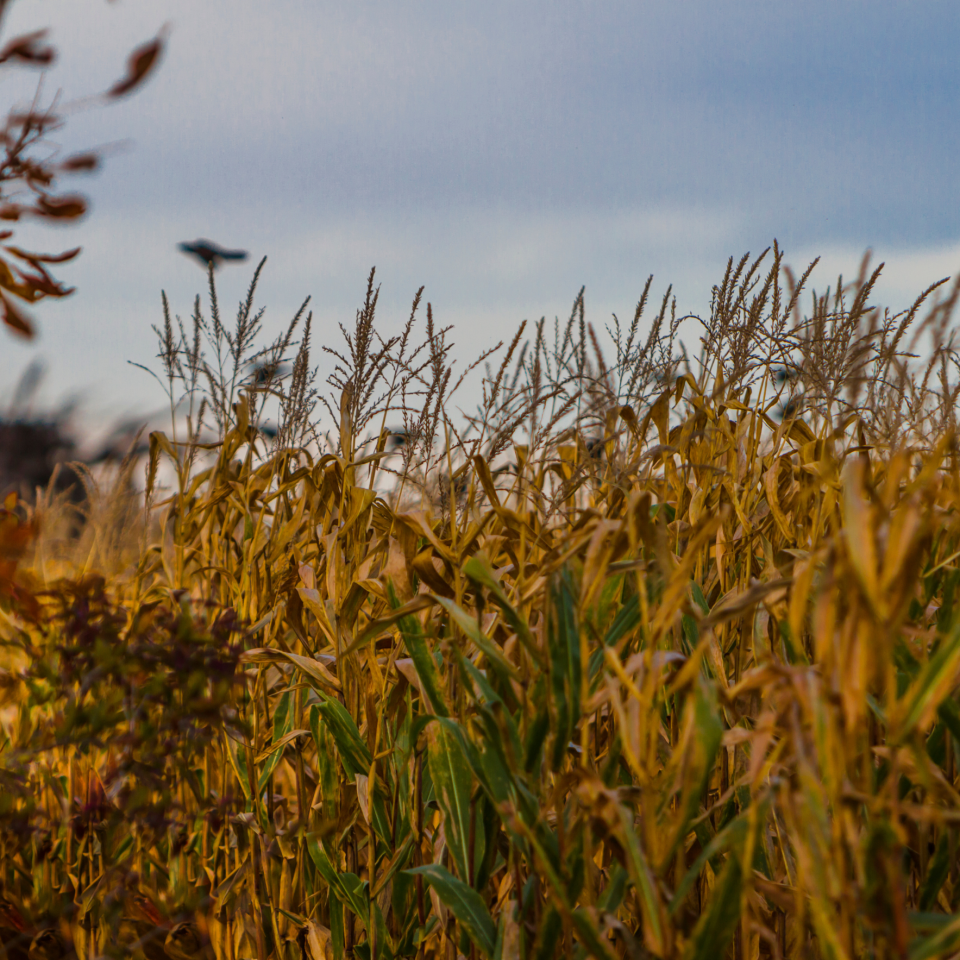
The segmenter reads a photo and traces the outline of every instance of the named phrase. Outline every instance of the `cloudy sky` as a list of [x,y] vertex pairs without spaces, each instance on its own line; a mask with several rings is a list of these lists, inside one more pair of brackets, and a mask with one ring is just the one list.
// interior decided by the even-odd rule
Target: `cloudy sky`
[[[126,360],[151,363],[156,351],[149,324],[160,322],[160,291],[165,288],[175,311],[186,316],[205,279],[202,270],[175,249],[178,241],[203,237],[269,257],[260,291],[268,331],[277,331],[309,293],[319,342],[337,343],[337,321],[351,322],[373,264],[381,282],[381,326],[389,333],[401,324],[421,283],[440,323],[453,323],[461,358],[512,334],[520,320],[564,315],[583,284],[589,320],[629,316],[650,272],[658,296],[673,282],[681,311],[705,311],[728,256],[760,251],[777,238],[796,268],[823,254],[815,279],[819,289],[854,271],[866,247],[889,266],[878,298],[900,309],[927,283],[960,270],[960,69],[957,0],[904,4],[886,0],[734,0],[594,0],[325,2],[321,0],[14,0],[2,37],[48,25],[62,56],[43,83],[69,100],[104,89],[121,75],[128,51],[169,23],[169,45],[160,69],[138,94],[112,107],[76,113],[58,137],[65,150],[122,142],[100,173],[78,184],[92,200],[91,214],[77,228],[21,231],[19,238],[51,251],[82,243],[83,256],[60,275],[79,289],[69,300],[36,310],[42,336],[31,344],[0,338],[0,383],[6,384],[36,356],[46,361],[49,397],[82,390],[88,410],[116,413],[150,409],[163,401],[154,384]],[[220,273],[222,300],[237,303],[253,270],[249,262]],[[30,93],[37,75],[3,75],[4,109]]]

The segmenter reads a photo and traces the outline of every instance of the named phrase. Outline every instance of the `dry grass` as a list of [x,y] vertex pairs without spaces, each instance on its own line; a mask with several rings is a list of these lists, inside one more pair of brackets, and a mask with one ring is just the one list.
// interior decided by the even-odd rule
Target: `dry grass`
[[[610,364],[578,298],[568,324],[540,325],[489,358],[480,411],[465,425],[447,416],[458,387],[447,336],[429,312],[425,340],[415,343],[419,294],[401,339],[377,336],[374,276],[326,396],[314,384],[304,312],[267,352],[255,345],[254,283],[229,336],[220,320],[211,273],[211,321],[196,306],[192,331],[169,320],[158,333],[172,405],[186,390],[187,433],[151,435],[145,532],[99,538],[115,570],[87,557],[56,580],[27,557],[33,522],[12,499],[0,517],[3,734],[0,743],[0,935],[9,956],[121,956],[498,958],[945,957],[960,951],[958,832],[960,466],[955,440],[956,360],[949,318],[958,290],[895,317],[870,308],[871,273],[801,309],[808,273],[795,285],[774,257],[728,264],[695,360],[676,351],[679,318],[668,292],[646,341],[637,338],[650,284],[630,325],[611,329],[615,358]],[[267,403],[278,403],[282,421],[272,441],[257,426]],[[162,459],[177,476],[165,499],[155,480]],[[333,420],[329,437],[314,425],[319,402]],[[388,496],[373,491],[379,470],[393,472]],[[243,379],[251,361],[276,373]],[[117,573],[138,535],[132,570]]]

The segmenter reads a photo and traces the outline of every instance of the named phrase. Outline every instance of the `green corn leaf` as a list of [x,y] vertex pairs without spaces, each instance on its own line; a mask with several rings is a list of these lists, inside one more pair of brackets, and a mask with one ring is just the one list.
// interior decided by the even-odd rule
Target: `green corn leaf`
[[729,823],[714,836],[703,848],[697,859],[688,869],[675,891],[668,912],[673,917],[677,912],[699,876],[705,864],[709,861],[713,863],[718,855],[732,848],[740,848],[745,841],[749,827],[746,818],[741,816]]
[[478,585],[486,587],[490,593],[491,598],[500,608],[507,622],[516,633],[519,639],[541,667],[546,668],[546,661],[543,652],[537,644],[526,621],[512,605],[495,575],[489,560],[483,553],[478,553],[464,564],[464,574]]
[[555,907],[550,906],[541,922],[534,954],[534,960],[554,960],[557,942],[562,932],[562,919]]
[[366,924],[369,912],[368,884],[352,873],[338,871],[330,860],[325,850],[316,837],[309,837],[307,844],[308,851],[319,873],[339,900],[348,907]]
[[909,960],[933,960],[954,954],[960,944],[960,918],[954,918],[951,923],[935,933],[923,938],[919,938],[910,944],[909,955]]
[[[400,619],[398,625],[407,650],[412,659],[424,691],[434,712],[441,717],[449,717],[450,714],[441,690],[436,665],[432,657],[420,624],[415,617],[409,615]],[[399,609],[400,603],[391,580],[388,584],[388,592],[391,605],[394,609]]]
[[293,702],[294,698],[293,691],[287,690],[282,694],[274,712],[274,719],[273,742],[277,742],[293,729]]
[[742,883],[742,873],[739,857],[731,855],[718,878],[709,900],[695,927],[684,954],[684,960],[710,960],[724,955],[728,944],[732,939],[740,914],[740,902]]
[[470,830],[470,810],[472,777],[454,721],[446,720],[431,725],[428,747],[430,772],[436,796],[444,817],[445,837],[459,875],[469,885],[472,881],[469,872],[468,846]]
[[597,928],[597,923],[593,912],[581,907],[572,911],[571,915],[574,925],[581,940],[588,951],[587,955],[598,960],[616,960],[616,955],[605,938],[601,936]]
[[950,836],[945,830],[939,840],[933,857],[927,866],[927,873],[920,890],[919,905],[921,911],[929,911],[935,904],[939,893],[949,873],[950,865]]
[[317,749],[317,760],[321,797],[327,815],[335,807],[339,794],[335,756],[335,742],[327,726],[322,720],[322,713],[315,703],[309,710],[309,724]]
[[345,954],[345,936],[343,910],[342,902],[334,895],[330,898],[329,905],[331,938],[334,956],[334,960],[342,960]]
[[[543,705],[529,725],[524,746],[524,770],[531,775],[542,762],[542,753],[545,741],[550,730],[550,720],[547,709]],[[533,697],[534,702],[538,701],[539,697]]]
[[723,725],[716,702],[715,689],[700,676],[692,697],[692,704],[689,698],[684,711],[693,711],[690,719],[695,731],[690,741],[689,771],[684,780],[678,809],[680,816],[676,824],[673,842],[664,860],[669,860],[688,834],[690,821],[697,816],[706,786],[722,741]]
[[283,749],[278,746],[293,729],[293,691],[287,690],[281,696],[274,713],[274,727],[272,740],[273,750],[266,757],[258,779],[258,789],[262,792],[273,772],[282,759]]
[[622,835],[627,856],[627,865],[630,876],[639,897],[643,921],[644,936],[650,949],[658,956],[663,955],[663,933],[660,904],[658,899],[653,875],[646,860],[639,840],[634,829],[633,816],[629,808],[621,804],[619,808]]
[[547,633],[550,658],[550,673],[553,713],[555,719],[552,764],[554,771],[559,770],[569,744],[573,739],[580,715],[582,673],[580,638],[572,589],[568,576],[563,574],[554,578],[550,588],[551,612]]
[[235,772],[245,798],[249,803],[251,799],[250,783],[247,770],[246,751],[245,747],[228,735],[224,733],[224,744],[228,759]]
[[938,715],[940,719],[955,738],[960,740],[960,710],[952,699],[947,699],[942,702],[938,709]]
[[911,926],[917,931],[929,935],[916,938],[909,946],[909,960],[934,960],[953,953],[960,942],[960,917],[942,914],[914,913],[909,915]]
[[481,774],[478,778],[492,800],[496,803],[503,803],[509,799],[514,785],[514,774],[501,749],[495,742],[488,742],[486,749],[480,751]]
[[597,908],[603,911],[615,913],[620,906],[626,893],[627,884],[629,878],[626,870],[618,863],[612,863],[608,883],[597,900]]
[[469,615],[452,600],[437,596],[436,600],[446,610],[457,625],[462,629],[464,633],[482,652],[491,666],[501,677],[505,681],[511,679],[518,679],[517,671],[505,656],[495,642],[488,637],[481,631],[476,618]]
[[598,598],[594,592],[595,599],[585,611],[585,618],[589,623],[593,635],[599,635],[607,630],[624,606],[623,591],[625,577],[624,573],[612,573],[608,571]]
[[386,797],[382,783],[378,780],[370,805],[372,825],[379,839],[388,845],[392,845],[392,838],[390,825],[386,810]]
[[[508,743],[514,757],[521,758],[523,750],[515,720],[498,694],[493,689],[486,678],[466,657],[458,654],[458,660],[462,673],[477,686],[484,700],[477,700],[478,714],[482,731],[482,741],[489,746],[494,746],[503,757],[505,764],[509,767],[503,747],[504,742]],[[471,759],[475,775],[483,782],[483,777]]]
[[903,721],[896,733],[900,742],[904,741],[931,710],[935,710],[941,700],[945,698],[955,681],[960,658],[960,624],[958,624],[949,635],[942,640],[937,650],[922,668],[916,679],[911,685],[904,698]]
[[495,950],[497,938],[497,929],[484,901],[476,891],[455,877],[439,864],[428,864],[406,871],[410,873],[423,875],[431,885],[441,900],[451,911],[473,942],[485,957],[492,958]]
[[333,737],[344,766],[352,778],[359,774],[368,774],[372,759],[369,749],[361,737],[354,720],[339,701],[331,698],[323,698],[320,702],[311,706],[311,730],[316,724],[314,712],[322,718]]
[[307,846],[310,856],[321,875],[328,885],[339,892],[339,883],[337,872],[320,842],[316,837],[309,837]]
[[691,581],[691,591],[694,601],[704,614],[709,614],[710,608],[701,588],[700,584],[695,581]]
[[491,703],[502,704],[502,699],[494,689],[485,675],[466,657],[457,651],[458,662],[462,673],[475,683],[483,700],[479,699],[469,683],[465,685],[470,696],[479,703]]
[[355,874],[348,872],[339,873],[340,886],[344,893],[344,903],[352,909],[356,915],[366,923],[368,922],[370,906],[368,896],[369,885]]
[[637,628],[641,622],[639,594],[632,594],[619,610],[604,637],[603,642],[604,646],[613,646],[623,637],[627,635]]

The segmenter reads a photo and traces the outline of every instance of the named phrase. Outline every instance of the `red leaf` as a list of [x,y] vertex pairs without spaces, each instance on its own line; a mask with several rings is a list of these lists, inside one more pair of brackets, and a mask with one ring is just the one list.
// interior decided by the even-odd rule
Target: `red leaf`
[[[74,292],[76,288],[65,287],[62,283],[57,282],[44,271],[39,275],[25,273],[18,269],[26,295],[23,297],[30,302],[34,302],[46,296],[58,298],[68,296]],[[42,270],[39,264],[35,264],[38,270]]]
[[22,127],[25,132],[29,130],[40,131],[59,125],[62,120],[61,116],[49,111],[30,111],[23,114],[12,110],[8,115],[8,128],[11,126]]
[[87,152],[74,155],[64,160],[59,166],[60,170],[66,172],[86,172],[96,170],[100,163],[100,159],[99,155],[93,152]]
[[[16,904],[5,897],[0,897],[0,924],[19,933],[23,933],[28,930],[28,926]],[[0,508],[0,518],[2,518],[6,505],[9,501],[11,512],[16,506],[16,495],[12,494],[3,501],[4,506]]]
[[3,314],[3,322],[16,333],[27,339],[32,339],[34,335],[33,327],[29,319],[21,312],[14,307],[6,296],[0,295],[0,308]]
[[41,66],[47,66],[53,63],[56,57],[56,52],[53,47],[38,43],[48,34],[47,29],[15,37],[0,50],[0,64],[9,60],[19,60],[25,63]]
[[116,98],[128,94],[143,82],[157,64],[164,45],[162,33],[157,37],[134,50],[128,59],[126,76],[113,85],[107,92],[107,96]]
[[79,195],[67,195],[69,196],[56,197],[42,196],[38,198],[34,212],[39,216],[62,219],[70,219],[80,217],[87,211],[87,201]]
[[[55,255],[39,254],[25,251],[18,247],[10,245],[3,248],[18,257],[31,263],[62,263],[67,262],[75,258],[82,251],[81,247],[74,248],[61,254]],[[12,231],[7,231],[6,236],[12,235]],[[4,235],[0,234],[0,239],[7,239]]]

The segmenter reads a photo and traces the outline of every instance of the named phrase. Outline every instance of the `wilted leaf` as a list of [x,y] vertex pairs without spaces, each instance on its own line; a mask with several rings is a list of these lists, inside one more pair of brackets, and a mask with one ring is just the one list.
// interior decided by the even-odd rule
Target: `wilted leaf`
[[309,960],[334,960],[334,952],[330,929],[308,919],[304,925],[306,950]]
[[77,194],[57,197],[51,196],[40,196],[36,202],[36,215],[54,219],[75,219],[85,215],[87,208],[87,200]]
[[135,49],[128,59],[126,74],[107,91],[107,96],[114,98],[123,96],[133,91],[145,81],[149,75],[157,66],[164,47],[164,38],[162,34]]
[[7,296],[0,294],[0,308],[3,312],[3,322],[16,333],[31,340],[34,335],[33,325],[23,311],[15,307]]
[[48,35],[49,30],[40,30],[13,38],[0,51],[0,64],[13,60],[26,64],[36,66],[49,66],[56,60],[56,50],[51,46],[40,42]]

